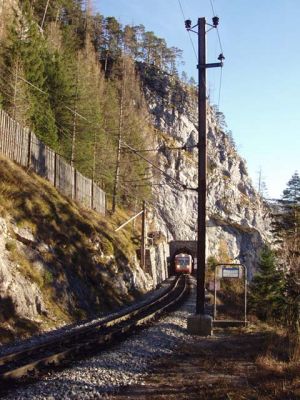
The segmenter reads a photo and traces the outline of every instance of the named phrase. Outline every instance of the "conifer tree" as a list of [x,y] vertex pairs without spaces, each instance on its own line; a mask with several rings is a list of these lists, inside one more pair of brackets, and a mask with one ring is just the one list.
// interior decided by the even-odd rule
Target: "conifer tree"
[[90,177],[94,174],[95,168],[95,147],[100,138],[103,134],[102,125],[102,98],[104,81],[100,71],[100,67],[96,59],[96,54],[89,39],[87,40],[85,48],[79,53],[78,60],[79,65],[78,72],[78,92],[76,109],[78,113],[77,124],[77,135],[75,147],[75,165],[85,174]]
[[28,103],[27,99],[28,93],[28,85],[25,81],[23,54],[23,48],[21,39],[26,29],[24,21],[15,14],[13,19],[7,30],[7,36],[3,42],[2,50],[0,56],[0,68],[1,72],[0,83],[0,89],[2,93],[2,104],[5,110],[14,118],[24,125],[28,125],[29,114],[28,113]]
[[279,211],[274,216],[274,220],[273,225],[278,244],[280,245],[277,252],[286,270],[285,283],[285,306],[284,321],[289,330],[289,335],[294,348],[295,354],[300,353],[300,180],[299,175],[296,171],[289,181],[280,201]]
[[300,204],[300,178],[298,172],[296,171],[288,182],[287,184],[287,188],[283,191],[283,195],[282,198],[285,203]]
[[284,306],[284,285],[285,285],[283,272],[276,266],[276,260],[274,252],[267,247],[264,247],[261,252],[257,275],[255,274],[250,286],[249,304],[249,308],[256,313],[257,316],[263,320],[283,318],[282,317]]
[[142,94],[139,80],[137,76],[133,60],[126,56],[123,56],[119,63],[115,64],[112,77],[118,83],[117,90],[119,103],[118,130],[118,136],[116,146],[116,166],[114,179],[115,183],[114,188],[114,196],[122,197],[125,202],[131,203],[133,198],[138,195],[143,199],[143,196],[148,196],[150,187],[138,185],[148,176],[148,165],[136,155],[128,150],[125,144],[121,150],[119,146],[120,141],[130,145],[137,149],[147,148],[149,134],[149,130],[147,112]]
[[[295,172],[290,180],[288,181],[286,189],[283,192],[282,199],[280,200],[281,208],[281,213],[276,214],[274,224],[275,232],[279,238],[287,243],[293,241],[296,246],[299,242],[300,230],[300,178],[298,172]],[[296,250],[295,245],[293,250]]]
[[29,110],[31,127],[36,134],[47,144],[55,148],[57,144],[57,132],[54,117],[50,105],[48,92],[46,82],[47,77],[46,76],[45,65],[47,54],[46,43],[40,32],[36,22],[33,19],[29,4],[25,1],[22,8],[24,16],[26,17],[27,31],[24,38],[22,38],[23,58],[25,75],[29,86]]

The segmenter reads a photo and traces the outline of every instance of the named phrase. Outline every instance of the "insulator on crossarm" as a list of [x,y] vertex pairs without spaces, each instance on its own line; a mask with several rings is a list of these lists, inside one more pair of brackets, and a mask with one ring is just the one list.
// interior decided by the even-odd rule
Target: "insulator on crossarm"
[[219,17],[215,16],[212,18],[213,26],[216,28],[219,24]]
[[188,19],[189,20],[185,20],[185,27],[188,31],[189,30],[191,29],[192,21]]

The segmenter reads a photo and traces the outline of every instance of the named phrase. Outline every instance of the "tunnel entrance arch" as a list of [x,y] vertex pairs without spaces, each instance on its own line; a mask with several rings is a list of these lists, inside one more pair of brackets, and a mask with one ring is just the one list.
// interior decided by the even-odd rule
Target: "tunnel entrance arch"
[[194,268],[195,260],[197,252],[197,241],[170,241],[169,244],[170,257],[169,260],[169,275],[174,275],[175,270],[175,266],[174,261],[176,255],[182,253],[191,255],[193,259],[193,271],[194,273]]

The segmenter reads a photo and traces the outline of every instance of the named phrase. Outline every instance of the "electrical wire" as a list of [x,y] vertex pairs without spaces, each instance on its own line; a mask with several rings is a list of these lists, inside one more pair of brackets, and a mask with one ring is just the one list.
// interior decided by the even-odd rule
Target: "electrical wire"
[[[170,150],[186,150],[196,148],[198,147],[198,145],[188,146],[182,145],[184,146],[179,147],[175,147],[163,146],[151,149],[136,149],[136,151],[141,152],[155,152],[159,151],[163,149]],[[123,150],[126,150],[126,148],[123,148]],[[128,151],[130,151],[129,148]]]
[[[220,102],[222,86],[223,72],[223,68],[221,67],[219,85],[218,102],[218,107],[220,106]],[[221,54],[223,54],[224,53],[221,39],[220,34],[218,27],[217,25],[216,27],[217,35],[220,48]],[[209,0],[210,2],[211,7],[213,15],[214,16],[216,16],[217,15],[214,7],[213,0]]]
[[[143,156],[136,150],[127,144],[126,142],[122,141],[122,142],[125,146],[125,147],[129,148],[132,152],[145,161],[172,181],[183,188],[184,191],[187,187],[181,182],[170,175],[168,174],[154,163]],[[45,95],[48,95],[48,93],[38,87],[24,78],[21,77],[14,73],[10,71],[15,76],[31,86],[41,93]],[[64,105],[64,107],[76,115],[88,122],[93,123],[76,111],[72,110],[69,106]]]
[[[4,66],[10,73],[13,77],[14,76],[23,81],[41,93],[48,96],[49,94],[35,85],[31,82],[20,76],[11,71],[7,66]],[[73,110],[69,107],[65,105],[62,106],[71,112],[75,115],[88,122],[91,123],[87,118],[83,116],[79,113],[77,111]],[[2,65],[1,68],[3,67]]]
[[[43,94],[48,95],[48,93],[44,91],[35,85],[24,78],[17,75],[16,75],[19,80],[20,79],[34,88]],[[94,123],[90,121],[85,117],[81,114],[76,111],[72,110],[71,108],[65,105],[63,105],[64,107],[75,115],[80,117],[82,119],[91,124],[95,124]],[[119,129],[117,127],[116,129],[106,130],[105,128],[105,133],[109,132],[111,133],[118,132]],[[170,148],[172,147],[167,147],[167,149],[174,150],[179,150],[183,149],[184,150],[185,148],[178,147]],[[153,149],[147,150],[149,149],[142,150],[138,150],[142,152],[153,151],[157,151],[160,149],[158,148],[157,149]],[[15,75],[11,70],[9,70],[11,74]],[[9,68],[5,66],[7,69]],[[98,124],[95,126],[99,126]]]
[[215,10],[213,4],[213,2],[214,1],[210,0],[210,4],[212,9],[213,16],[216,16]]
[[[185,189],[186,187],[183,183],[178,180],[174,178],[170,175],[157,166],[151,161],[150,161],[137,152],[137,151],[127,144],[126,142],[122,141],[122,143],[134,153],[148,163],[153,167],[158,170],[167,177],[181,186]],[[48,95],[49,94],[39,88],[35,85],[25,79],[21,77],[17,76],[19,78],[40,92],[46,95]],[[74,113],[74,115],[77,115],[82,118],[88,122],[90,122],[89,120],[82,116],[82,115],[71,109],[67,106],[63,106]]]
[[[142,198],[137,195],[136,194],[132,195],[128,193],[128,188],[120,183],[119,182],[119,186],[123,188],[126,192],[126,196],[131,198],[134,199],[138,199],[143,202],[145,199]],[[158,207],[156,206],[158,205],[149,200],[146,201],[147,204],[151,204],[153,207],[154,208]],[[109,194],[109,196],[113,197],[113,195]],[[121,195],[117,195],[118,197],[122,197]]]
[[139,154],[139,152],[125,142],[123,141],[121,142],[135,154],[144,160],[151,165],[152,165],[152,167],[159,171],[168,178],[177,184],[181,186],[184,190],[186,189],[186,185],[185,185],[181,182],[175,178],[168,174],[163,170],[151,161],[144,157],[143,155]]
[[[221,40],[218,28],[218,25],[216,28],[219,42],[221,53],[223,53],[223,49]],[[216,16],[217,15],[215,11],[214,5],[213,4],[213,0],[209,0],[210,2],[211,7],[213,15],[214,16]]]
[[[198,57],[193,41],[191,37],[190,31],[187,31],[193,50],[196,60],[197,64],[198,62]],[[184,23],[186,20],[185,16],[182,5],[180,0],[177,0],[183,17]]]

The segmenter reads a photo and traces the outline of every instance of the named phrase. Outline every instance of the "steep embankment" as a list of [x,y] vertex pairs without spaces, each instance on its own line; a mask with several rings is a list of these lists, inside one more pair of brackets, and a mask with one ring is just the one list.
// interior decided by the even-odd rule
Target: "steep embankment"
[[[255,190],[247,171],[246,163],[238,154],[228,136],[220,127],[213,111],[210,107],[208,113],[208,164],[207,211],[208,215],[207,226],[207,244],[208,256],[213,256],[222,261],[236,260],[246,264],[251,276],[255,269],[259,251],[264,241],[270,240],[270,224],[269,211],[264,204],[262,199]],[[197,105],[195,92],[171,77],[154,68],[150,68],[140,64],[139,70],[143,79],[145,92],[154,123],[158,131],[156,139],[159,148],[158,161],[160,165],[170,175],[190,187],[197,187],[197,149],[190,148],[186,151],[169,149],[173,147],[192,146],[197,145]],[[162,231],[168,240],[195,240],[197,219],[197,194],[193,191],[180,189],[164,176],[160,179],[162,185],[153,187],[157,203],[154,221],[158,230]]]
[[114,229],[129,217],[124,213],[119,212],[112,218],[108,217],[104,218],[93,212],[81,208],[74,202],[62,196],[46,181],[32,173],[28,173],[5,158],[0,157],[0,335],[0,343],[20,335],[55,327],[105,311],[110,310],[131,300],[148,289],[150,281],[137,264],[135,258],[135,248],[132,242],[132,232],[124,230],[114,234]]

